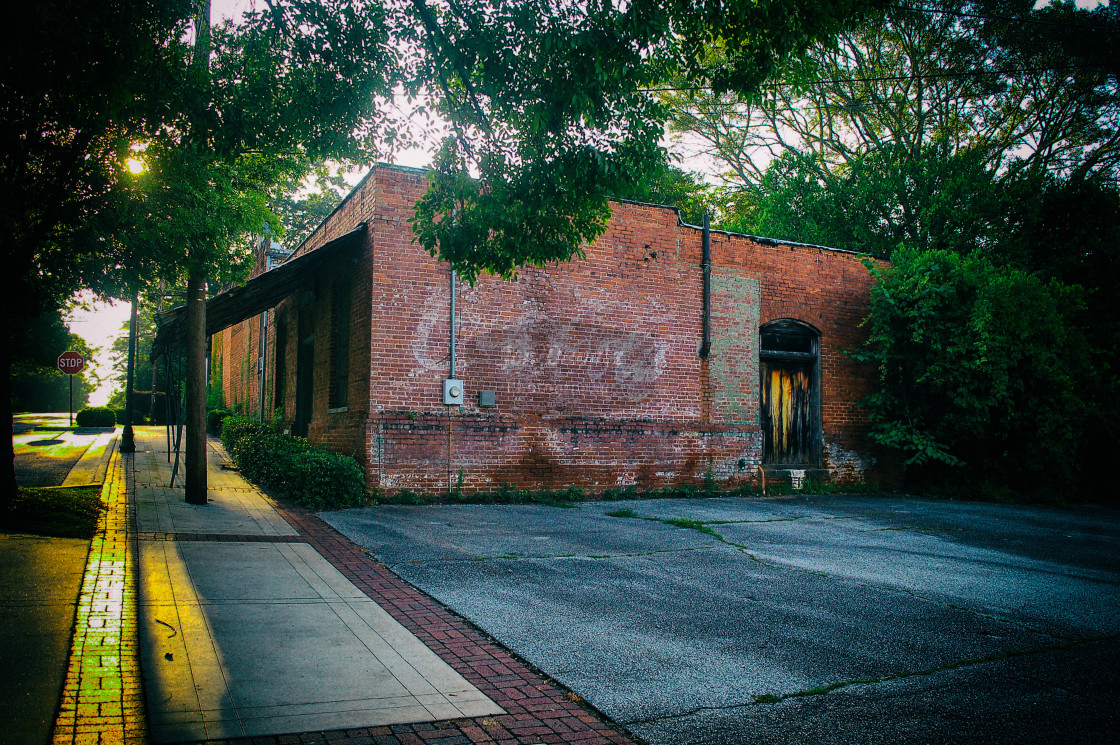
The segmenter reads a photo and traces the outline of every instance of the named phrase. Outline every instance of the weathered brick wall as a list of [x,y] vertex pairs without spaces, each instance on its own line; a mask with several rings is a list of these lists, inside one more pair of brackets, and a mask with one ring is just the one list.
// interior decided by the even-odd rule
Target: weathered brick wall
[[220,379],[225,407],[233,410],[253,413],[259,399],[259,382],[257,376],[257,366],[260,318],[253,317],[221,332],[211,339],[211,386]]
[[[715,233],[711,237],[712,264],[758,282],[760,310],[755,329],[744,325],[730,326],[725,319],[715,336],[738,339],[737,358],[754,367],[748,372],[757,392],[758,370],[758,325],[781,319],[800,320],[813,326],[820,334],[821,398],[824,465],[837,480],[858,481],[869,475],[886,479],[888,474],[874,472],[880,456],[867,440],[867,413],[855,403],[873,391],[875,371],[853,360],[845,351],[858,349],[867,337],[860,324],[868,313],[871,279],[859,256],[846,252]],[[699,242],[698,231],[693,231],[692,241]],[[757,418],[757,396],[755,392],[754,411]]]
[[[258,365],[262,319],[260,314],[247,319],[216,334],[211,339],[211,366],[210,385],[220,384],[225,407],[243,414],[257,416],[260,412],[260,397],[262,378]],[[266,336],[264,385],[265,401],[265,417],[272,416],[273,369],[274,319],[270,312],[265,331]],[[263,272],[265,265],[264,255],[260,254],[251,273],[253,277]]]
[[[382,168],[373,182],[374,284],[371,392],[372,455],[379,484],[386,488],[444,488],[462,477],[468,489],[505,482],[529,486],[660,484],[686,481],[754,479],[760,459],[758,325],[781,317],[802,320],[820,330],[824,463],[836,478],[859,479],[874,465],[863,416],[853,403],[868,391],[868,377],[840,350],[859,346],[871,280],[855,255],[817,248],[760,242],[741,236],[713,233],[712,351],[708,360],[700,359],[702,301],[701,230],[679,225],[675,211],[646,205],[616,204],[609,231],[586,251],[586,259],[544,269],[527,269],[512,283],[488,277],[460,290],[457,376],[466,382],[467,406],[447,412],[440,402],[441,381],[449,375],[449,271],[413,244],[407,221],[426,184],[423,174]],[[480,409],[478,390],[496,391],[497,408]]]
[[[264,380],[264,412],[267,419],[277,410],[290,429],[296,410],[297,364],[301,331],[314,334],[314,379],[309,439],[334,451],[355,456],[372,480],[369,462],[368,432],[370,321],[370,286],[362,279],[370,276],[370,254],[359,252],[354,255],[341,256],[307,278],[304,287],[269,313]],[[260,379],[257,373],[258,346],[260,342],[260,316],[254,316],[216,334],[212,340],[216,352],[211,361],[220,360],[223,394],[226,405],[253,417],[260,413]],[[334,384],[333,365],[337,351],[332,306],[339,279],[350,279],[348,395],[345,406],[332,406],[331,389]],[[301,245],[294,255],[302,255],[352,230],[362,222],[367,199],[360,188]],[[264,270],[263,254],[251,276],[256,276]],[[282,345],[282,366],[278,367],[278,345]],[[301,326],[300,312],[309,316]],[[277,376],[284,377],[278,388]]]
[[[352,258],[343,257],[335,261],[315,278],[315,307],[314,392],[312,400],[312,415],[308,435],[312,442],[323,445],[337,452],[353,455],[368,470],[368,434],[367,419],[369,412],[369,357],[371,320],[370,286],[364,279],[370,275],[370,257],[368,252],[362,252]],[[349,280],[349,358],[347,387],[348,395],[344,406],[332,406],[331,393],[334,384],[335,316],[332,310],[339,280]],[[295,379],[291,386],[294,413]]]
[[[712,348],[708,359],[700,359],[702,312],[701,230],[680,225],[675,210],[647,205],[617,204],[607,233],[586,250],[586,259],[542,269],[525,269],[514,282],[484,276],[472,287],[459,285],[456,376],[465,382],[466,406],[451,408],[442,405],[442,381],[449,376],[449,271],[415,244],[408,221],[428,181],[421,170],[382,167],[375,170],[300,251],[311,250],[367,221],[367,249],[353,266],[335,266],[311,280],[314,304],[301,306],[314,317],[316,372],[310,438],[342,452],[358,452],[372,486],[388,489],[442,490],[461,481],[466,489],[486,489],[504,483],[530,487],[653,485],[690,482],[754,480],[760,458],[758,328],[768,321],[790,317],[810,324],[821,333],[821,389],[824,464],[836,478],[853,480],[875,475],[873,451],[866,440],[866,417],[853,403],[870,390],[871,376],[841,352],[859,346],[871,279],[857,257],[843,252],[757,240],[737,235],[712,233]],[[335,276],[353,271],[349,410],[330,411],[331,290]],[[286,334],[284,417],[294,418],[300,298],[292,297],[281,306]],[[496,407],[480,408],[478,392],[495,391]]]

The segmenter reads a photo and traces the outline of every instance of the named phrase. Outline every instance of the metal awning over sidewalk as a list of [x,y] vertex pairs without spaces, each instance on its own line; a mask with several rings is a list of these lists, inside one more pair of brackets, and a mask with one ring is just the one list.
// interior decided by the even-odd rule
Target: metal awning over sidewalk
[[[349,251],[355,250],[363,244],[368,224],[363,222],[349,232],[311,251],[287,260],[278,266],[251,279],[244,285],[233,287],[214,296],[206,301],[206,335],[210,336],[230,326],[274,307],[304,284],[310,274],[315,272],[326,262]],[[180,344],[184,333],[186,306],[178,306],[159,315],[159,327],[152,348],[152,359],[161,357],[174,347]]]

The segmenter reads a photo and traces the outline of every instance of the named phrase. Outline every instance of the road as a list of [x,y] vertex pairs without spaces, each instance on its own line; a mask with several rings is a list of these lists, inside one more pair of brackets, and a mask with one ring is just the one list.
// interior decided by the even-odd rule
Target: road
[[1093,507],[1062,509],[892,498],[831,496],[758,499],[661,500],[587,503],[576,509],[530,506],[377,507],[321,514],[324,519],[372,552],[401,576],[445,603],[652,745],[817,742],[821,743],[1112,742],[1120,726],[1114,705],[1120,686],[1120,511]]
[[18,414],[13,417],[13,433],[14,461],[18,484],[22,486],[38,487],[62,485],[68,474],[104,430],[100,428],[82,428],[69,426],[69,414]]

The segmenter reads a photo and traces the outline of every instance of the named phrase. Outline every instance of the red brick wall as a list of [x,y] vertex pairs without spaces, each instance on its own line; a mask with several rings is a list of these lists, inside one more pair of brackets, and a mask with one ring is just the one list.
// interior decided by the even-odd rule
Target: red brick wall
[[[526,269],[512,282],[484,276],[472,287],[459,285],[456,376],[465,382],[466,406],[450,408],[442,405],[442,381],[449,376],[449,271],[414,243],[408,220],[428,181],[421,170],[382,167],[375,170],[300,251],[311,250],[367,221],[367,247],[356,264],[333,266],[312,280],[317,359],[310,438],[341,452],[357,452],[372,486],[387,489],[443,490],[461,480],[467,489],[487,489],[503,483],[529,487],[656,485],[716,479],[726,483],[755,479],[763,445],[759,426],[758,327],[768,321],[790,317],[810,324],[820,332],[823,463],[836,478],[852,480],[876,475],[863,414],[853,403],[868,391],[873,377],[841,352],[859,346],[871,280],[857,257],[843,252],[755,240],[739,235],[712,233],[712,350],[708,359],[700,359],[702,301],[701,230],[680,225],[675,210],[647,205],[617,204],[607,233],[586,250],[586,259],[543,269]],[[353,272],[349,404],[347,412],[328,412],[330,383],[331,285],[338,272]],[[284,302],[288,334],[284,417],[294,417],[298,299]],[[479,408],[478,392],[495,391],[497,406]]]
[[[258,370],[262,317],[258,315],[249,318],[216,334],[211,338],[210,373],[210,386],[220,385],[224,407],[245,415],[258,416],[261,411],[261,384],[264,383],[264,416],[271,417],[273,409],[274,373],[275,314],[269,312],[266,324],[265,368],[263,379]],[[257,263],[250,275],[254,277],[263,272],[266,265],[262,247],[258,252]]]
[[[810,324],[820,333],[821,407],[824,465],[836,480],[859,481],[869,474],[884,479],[887,474],[873,472],[880,456],[867,440],[868,424],[865,411],[855,403],[873,391],[876,371],[854,361],[844,350],[857,350],[867,337],[859,325],[868,312],[871,278],[860,257],[847,252],[760,240],[735,235],[713,234],[711,239],[713,264],[758,277],[761,284],[760,325],[779,319],[795,319]],[[757,329],[723,329],[719,334],[744,335],[743,349],[752,348],[756,365],[754,378],[757,391]]]
[[259,387],[257,377],[257,366],[260,318],[253,317],[223,331],[211,339],[211,385],[221,384],[224,405],[231,410],[255,412],[259,401]]

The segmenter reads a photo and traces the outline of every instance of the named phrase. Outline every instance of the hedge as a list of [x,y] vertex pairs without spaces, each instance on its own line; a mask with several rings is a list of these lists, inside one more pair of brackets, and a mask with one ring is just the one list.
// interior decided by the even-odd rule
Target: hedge
[[276,424],[230,414],[222,421],[221,439],[243,475],[258,485],[277,490],[313,510],[337,509],[362,505],[367,502],[362,469],[353,458],[313,446],[306,440],[281,433]]
[[75,422],[78,427],[115,427],[116,423],[116,416],[113,410],[107,407],[87,407],[80,410],[75,417]]
[[[132,424],[136,426],[149,424],[150,422],[147,416],[134,408],[132,415]],[[113,409],[117,424],[125,424],[126,418],[126,413],[124,409],[120,408]]]
[[207,431],[216,436],[221,436],[222,432],[222,424],[225,418],[231,415],[231,411],[224,409],[212,409],[207,411],[206,421]]

